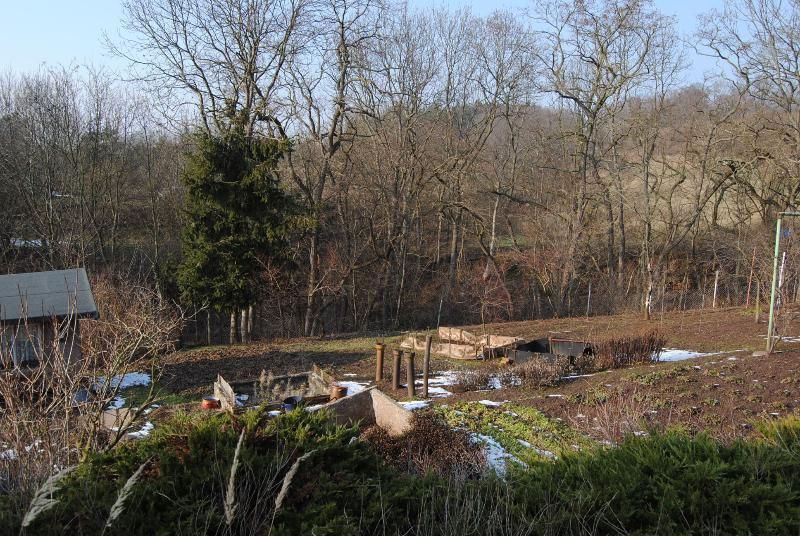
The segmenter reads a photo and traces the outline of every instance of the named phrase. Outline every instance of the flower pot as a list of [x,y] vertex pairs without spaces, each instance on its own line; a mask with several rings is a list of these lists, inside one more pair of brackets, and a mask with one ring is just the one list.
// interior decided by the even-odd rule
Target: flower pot
[[201,405],[203,409],[219,409],[221,406],[219,399],[212,396],[208,396],[203,398]]
[[333,384],[330,389],[330,399],[335,400],[346,397],[349,389],[345,386],[341,386],[336,384]]

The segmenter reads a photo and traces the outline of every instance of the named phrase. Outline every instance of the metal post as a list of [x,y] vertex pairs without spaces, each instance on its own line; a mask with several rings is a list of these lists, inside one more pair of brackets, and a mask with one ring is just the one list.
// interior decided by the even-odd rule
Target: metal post
[[779,256],[780,240],[782,221],[782,214],[780,214],[776,223],[776,229],[774,253],[773,266],[773,271],[771,287],[770,306],[766,350],[767,352],[771,352],[773,348],[774,318],[777,281],[778,261]]
[[415,352],[405,352],[406,363],[407,369],[406,373],[407,379],[407,386],[408,394],[409,398],[415,398],[415,367],[414,363],[415,357]]
[[399,389],[400,383],[399,384],[400,368],[400,363],[402,352],[399,350],[392,350],[393,359],[392,380],[392,386],[394,390]]
[[422,394],[423,398],[428,398],[428,385],[429,377],[430,361],[432,340],[432,336],[430,334],[426,336],[425,349],[424,359],[423,364],[423,392]]
[[385,345],[382,343],[376,343],[375,347],[376,351],[376,366],[375,379],[376,383],[383,381],[383,371],[384,353]]

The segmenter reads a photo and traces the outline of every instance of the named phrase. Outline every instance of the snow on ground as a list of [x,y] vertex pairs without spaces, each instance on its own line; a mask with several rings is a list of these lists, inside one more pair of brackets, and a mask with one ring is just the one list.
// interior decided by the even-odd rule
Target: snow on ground
[[429,378],[429,385],[439,385],[439,386],[456,384],[458,381],[457,372],[451,370],[441,372],[436,375]]
[[282,412],[279,410],[272,410],[268,412],[268,415],[274,417],[281,415]]
[[145,421],[145,422],[141,429],[137,431],[128,433],[129,437],[140,439],[148,436],[153,429],[154,429],[154,425],[149,421]]
[[355,394],[365,390],[369,386],[369,382],[345,381],[337,381],[336,384],[343,387],[347,387],[347,396]]
[[408,410],[412,411],[424,408],[428,406],[432,402],[429,400],[417,400],[413,401],[398,402],[398,404]]
[[660,352],[659,361],[670,362],[679,361],[712,355],[717,353],[705,353],[681,349],[665,348]]
[[443,398],[451,396],[453,393],[442,387],[432,386],[429,382],[428,395],[433,398]]
[[124,406],[126,402],[125,398],[124,398],[120,396],[115,396],[111,401],[108,406],[108,409],[120,409]]
[[17,459],[18,455],[15,449],[8,449],[1,452],[0,453],[0,460],[12,460]]
[[[113,389],[117,388],[121,389],[125,389],[136,386],[146,386],[150,384],[152,380],[150,374],[143,372],[130,372],[123,375],[118,375],[111,378],[110,387]],[[104,387],[107,379],[103,376],[99,376],[96,384],[100,387]]]
[[506,401],[502,402],[498,402],[489,400],[481,400],[477,402],[488,407],[498,407],[502,405]]
[[239,407],[244,406],[245,402],[249,399],[249,395],[247,394],[241,393],[243,394],[235,394],[236,405]]
[[500,476],[504,476],[506,472],[506,465],[509,460],[520,464],[525,465],[522,461],[510,454],[493,438],[484,434],[474,433],[471,437],[474,442],[482,443],[484,445],[487,463]]
[[[664,362],[672,362],[708,356],[744,352],[749,351],[743,349],[730,351],[714,352],[705,353],[689,350],[669,348],[663,348],[659,357],[659,361]],[[730,360],[734,360],[737,358],[727,358]]]

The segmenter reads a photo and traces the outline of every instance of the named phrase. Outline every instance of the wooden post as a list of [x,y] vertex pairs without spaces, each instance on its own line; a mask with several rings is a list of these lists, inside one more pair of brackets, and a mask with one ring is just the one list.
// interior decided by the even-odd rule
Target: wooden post
[[414,363],[415,357],[415,352],[405,352],[406,364],[407,369],[406,373],[407,379],[407,386],[408,394],[409,398],[415,398],[415,367]]
[[425,351],[423,365],[423,390],[422,397],[428,399],[428,385],[429,377],[430,361],[432,341],[432,337],[429,333],[426,337],[425,346]]
[[247,343],[252,342],[252,338],[254,309],[252,304],[248,306],[247,317],[247,327],[246,331],[247,335]]
[[748,280],[748,283],[746,299],[746,307],[750,306],[751,291],[752,283],[754,273],[756,250],[756,246],[753,249],[753,255],[751,264],[751,268]]
[[713,294],[712,304],[712,308],[716,308],[717,302],[718,283],[719,275],[719,270],[718,268],[715,272],[715,276]]
[[758,280],[756,282],[756,292],[755,315],[755,322],[757,325],[760,321],[760,284]]
[[392,380],[392,388],[395,390],[399,389],[400,383],[399,384],[400,368],[400,361],[402,353],[400,350],[392,350],[393,359]]
[[591,281],[590,280],[588,287],[587,307],[586,308],[586,318],[588,318],[590,314],[591,307],[592,285]]
[[384,353],[385,345],[382,343],[376,343],[375,347],[376,351],[376,364],[375,379],[376,383],[383,381],[383,369]]
[[207,331],[207,345],[211,345],[212,338],[211,333],[211,314],[210,310],[207,310],[207,327],[206,325]]

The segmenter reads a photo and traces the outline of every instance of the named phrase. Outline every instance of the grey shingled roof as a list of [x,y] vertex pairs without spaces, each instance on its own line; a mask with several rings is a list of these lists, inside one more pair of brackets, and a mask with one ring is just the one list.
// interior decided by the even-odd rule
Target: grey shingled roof
[[15,321],[25,318],[32,319],[55,316],[63,317],[73,313],[81,317],[98,318],[98,313],[85,270],[80,268],[67,270],[0,275],[0,321]]

